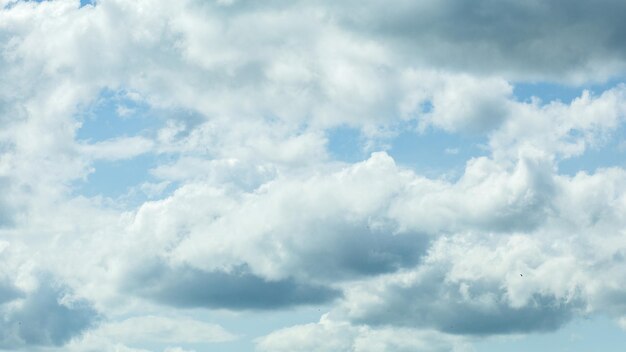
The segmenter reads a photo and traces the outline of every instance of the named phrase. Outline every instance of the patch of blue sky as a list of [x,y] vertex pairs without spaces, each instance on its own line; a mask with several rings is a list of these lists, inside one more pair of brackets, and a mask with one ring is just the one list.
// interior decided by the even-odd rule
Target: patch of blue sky
[[605,317],[598,317],[591,319],[577,319],[556,332],[539,334],[531,334],[513,337],[498,337],[490,338],[475,344],[476,351],[485,352],[499,352],[503,351],[512,352],[544,351],[561,352],[587,352],[591,351],[618,352],[623,351],[626,344],[626,333],[613,321]]
[[[395,161],[400,166],[409,168],[419,173],[430,177],[451,176],[460,176],[468,159],[479,156],[487,155],[487,151],[484,147],[488,141],[483,137],[449,133],[439,129],[429,128],[423,132],[419,132],[415,126],[402,126],[398,134],[387,140],[382,142],[381,149],[385,150]],[[375,150],[367,150],[367,140],[361,133],[359,129],[343,126],[329,131],[328,136],[328,149],[332,157],[340,161],[353,163],[367,159],[370,152]]]
[[104,90],[99,96],[94,103],[82,110],[77,117],[82,123],[76,134],[76,139],[92,142],[96,142],[118,137],[144,134],[150,131],[154,131],[162,122],[158,114],[153,111],[146,103],[131,98],[127,92],[123,91],[118,91]]
[[353,163],[367,159],[367,154],[365,150],[365,141],[359,129],[347,126],[340,126],[327,131],[328,142],[327,147],[330,154],[334,159],[344,162]]
[[[102,198],[114,208],[129,209],[136,207],[149,200],[161,199],[170,195],[180,186],[180,182],[168,182],[155,178],[150,171],[155,167],[163,163],[162,158],[151,154],[145,154],[132,159],[112,161],[96,161],[92,166],[94,170],[85,181],[79,181],[73,184],[73,194],[91,198]],[[144,190],[145,185],[154,185]]]
[[488,155],[488,150],[484,147],[487,142],[486,137],[449,133],[439,129],[429,128],[421,133],[410,130],[405,130],[392,140],[388,152],[399,165],[410,168],[423,175],[430,177],[436,177],[443,176],[455,178],[461,175],[467,161],[471,158]]
[[[85,143],[94,143],[122,137],[128,137],[140,135],[152,136],[163,123],[160,113],[153,110],[146,104],[130,97],[126,91],[118,91],[104,90],[95,101],[80,112],[77,117],[82,123],[76,134],[76,139]],[[149,152],[129,159],[121,160],[97,160],[91,165],[94,170],[85,181],[77,182],[74,186],[74,193],[89,197],[100,196],[111,198],[118,198],[128,193],[131,188],[146,182],[156,182],[150,174],[149,170],[160,164],[166,156],[160,156]],[[138,202],[142,198],[140,193],[134,192]]]
[[91,166],[95,169],[88,177],[86,182],[77,185],[76,191],[83,196],[91,197],[100,195],[113,198],[121,196],[128,192],[131,187],[150,181],[150,175],[149,170],[158,165],[158,158],[152,154],[144,154],[134,158],[125,160],[105,161],[97,161]]

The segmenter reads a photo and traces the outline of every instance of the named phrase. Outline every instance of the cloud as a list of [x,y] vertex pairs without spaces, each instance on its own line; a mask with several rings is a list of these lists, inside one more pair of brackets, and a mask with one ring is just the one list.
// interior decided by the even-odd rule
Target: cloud
[[[133,317],[119,321],[108,321],[87,332],[77,339],[72,340],[65,348],[70,351],[93,351],[94,349],[103,350],[128,351],[140,351],[129,346],[143,345],[147,342],[154,344],[159,343],[168,344],[219,343],[233,340],[237,337],[218,325],[211,324],[181,316],[174,317],[154,316],[150,315]],[[183,351],[182,349],[173,347],[164,349],[168,351]]]
[[381,351],[418,351],[433,352],[452,351],[456,352],[471,351],[462,339],[432,331],[421,331],[406,329],[372,328],[365,326],[353,325],[343,322],[332,321],[324,315],[318,323],[299,325],[279,330],[261,338],[257,339],[257,349],[261,351],[273,352],[290,351],[313,351],[317,352],[334,351],[353,351],[358,352]]
[[208,272],[186,267],[178,268],[170,268],[157,264],[134,270],[128,275],[121,289],[164,304],[182,308],[189,307],[203,307],[207,308],[240,310],[249,309],[273,309],[304,304],[319,304],[328,302],[338,297],[340,292],[327,287],[299,282],[289,279],[271,281],[251,274],[246,268],[235,270],[229,272],[219,271]]
[[[414,277],[409,275],[385,282],[377,280],[378,288],[369,285],[348,295],[346,305],[352,309],[348,314],[351,320],[357,323],[378,326],[392,325],[419,328],[433,329],[453,334],[468,335],[487,335],[554,331],[578,315],[583,313],[586,308],[584,299],[575,295],[562,297],[540,290],[528,293],[524,303],[515,302],[510,298],[515,294],[507,285],[512,285],[511,278],[490,280],[479,278],[460,282],[451,280],[447,271],[436,273],[439,269],[434,265],[418,270]],[[517,275],[522,278],[519,273],[510,273],[509,276]]]
[[26,292],[17,292],[13,288],[10,295],[5,297],[6,301],[0,306],[0,313],[3,319],[0,325],[0,348],[13,349],[31,346],[61,346],[93,325],[98,318],[97,312],[86,301],[74,299],[49,277],[40,277],[39,285],[34,291]]
[[532,227],[518,229],[507,235],[505,229],[471,231],[465,226],[434,241],[421,265],[398,273],[382,275],[370,281],[348,287],[336,316],[362,324],[431,328],[456,334],[475,334],[526,333],[536,331],[553,331],[573,319],[601,312],[618,317],[624,309],[622,280],[625,274],[621,268],[624,248],[621,228],[625,219],[618,214],[624,206],[624,183],[620,180],[623,169],[606,169],[591,175],[581,173],[572,178],[561,176],[553,178],[550,210]]
[[623,3],[618,0],[604,0],[592,3],[584,1],[530,1],[526,2],[485,0],[469,3],[459,0],[440,1],[402,1],[392,4],[372,4],[368,6],[357,6],[353,1],[336,6],[336,12],[349,28],[393,43],[399,52],[425,65],[443,67],[453,70],[480,72],[496,72],[523,80],[546,79],[567,80],[604,79],[624,71],[625,56],[623,39],[626,28],[617,14],[625,10]]
[[[428,259],[439,236],[473,228],[477,233],[494,232],[504,236],[539,231],[558,211],[554,200],[561,191],[561,180],[554,175],[551,161],[541,154],[529,154],[508,168],[486,158],[476,159],[469,163],[465,174],[455,183],[429,180],[397,167],[388,155],[380,153],[363,162],[325,174],[299,180],[277,180],[252,193],[233,194],[201,185],[183,187],[167,200],[146,204],[137,214],[130,228],[138,237],[150,242],[150,247],[141,247],[145,254],[153,249],[168,259],[172,266],[148,265],[124,281],[134,286],[130,291],[166,303],[177,305],[224,307],[233,309],[250,308],[249,300],[270,307],[290,303],[291,286],[302,280],[337,284],[355,279],[365,279],[364,291],[377,292],[370,285],[388,287],[372,278],[399,273],[426,270],[422,261]],[[561,299],[536,288],[524,294],[535,299],[524,309],[509,302],[511,292],[501,289],[502,276],[476,284],[477,297],[494,295],[492,305],[482,305],[473,298],[457,307],[459,314],[430,313],[442,320],[431,319],[436,328],[452,331],[450,326],[462,316],[485,318],[484,332],[475,324],[475,331],[459,322],[455,331],[463,333],[495,333],[554,329],[584,308],[584,301],[559,303]],[[436,305],[423,305],[440,297],[451,297],[441,303],[441,307],[455,307],[454,290],[459,290],[458,285],[447,286],[440,283],[447,277],[446,264],[436,262],[426,284],[417,283],[395,294],[392,283],[379,300],[391,305],[397,295],[398,318],[392,314],[374,318],[354,318],[359,322],[382,324],[422,325],[422,320],[401,322],[404,316],[426,317],[420,310],[436,309]],[[248,296],[271,291],[269,286],[289,284],[281,289],[287,296],[272,294],[276,302]],[[213,287],[233,298],[233,303],[214,296]],[[418,302],[412,314],[408,300],[420,295],[426,297]],[[320,299],[303,298],[304,303],[322,303],[333,295]],[[360,308],[367,305],[349,295],[345,300],[349,306],[353,300]],[[350,294],[358,284],[341,287]],[[301,290],[313,294],[317,291],[310,287]],[[242,273],[241,262],[246,264]]]
[[90,144],[84,144],[81,149],[81,152],[85,154],[87,158],[92,158],[96,160],[101,159],[109,161],[129,159],[148,152],[152,149],[153,143],[150,139],[139,137],[128,137],[124,138],[116,138],[111,140],[107,140]]
[[96,331],[91,333],[107,336],[115,341],[140,341],[148,341],[172,343],[185,343],[218,342],[231,340],[236,337],[219,326],[183,317],[177,317],[173,318],[154,316],[143,316],[130,318],[120,322],[113,322],[107,323],[99,327]]
[[0,281],[0,305],[14,300],[20,297],[24,294],[16,287],[12,283],[7,280]]
[[179,347],[171,347],[173,348],[168,348],[163,352],[195,352],[192,350],[186,350]]
[[534,148],[563,159],[581,155],[588,149],[597,148],[611,138],[611,133],[622,124],[626,115],[626,91],[622,83],[597,95],[586,90],[568,105],[558,101],[542,104],[538,101],[527,103],[513,103],[509,114],[510,118],[504,122],[501,128],[490,134],[489,143],[494,156],[509,158],[525,148]]
[[512,165],[505,166],[491,159],[482,157],[469,160],[463,175],[454,183],[417,177],[391,207],[391,215],[405,227],[435,234],[467,230],[508,232],[529,231],[541,225],[552,211],[551,197],[556,191],[552,172],[553,164],[545,155],[528,151]]
[[[265,184],[257,190],[244,192],[219,189],[203,183],[189,184],[179,189],[168,199],[146,204],[138,211],[128,230],[146,245],[142,251],[165,256],[171,263],[188,265],[209,272],[247,265],[252,274],[272,280],[278,280],[294,277],[300,280],[319,282],[353,278],[394,271],[417,263],[427,247],[430,238],[417,230],[401,230],[394,219],[385,215],[393,201],[412,178],[411,173],[397,168],[392,159],[384,153],[375,154],[368,160],[353,166],[332,169],[327,173],[312,177],[280,178]],[[169,248],[165,253],[162,246]]]
[[513,88],[508,82],[498,77],[477,77],[464,74],[448,74],[437,72],[411,70],[404,79],[411,92],[403,103],[408,114],[421,112],[419,122],[421,131],[430,126],[432,126],[451,132],[457,132],[469,134],[483,134],[494,130],[511,115],[510,106],[514,101],[512,96]]
[[[506,32],[507,22],[494,17],[493,13],[517,11],[530,21],[528,26],[515,22],[521,39],[526,32],[545,31],[540,38],[553,38],[550,28],[529,25],[544,18],[569,19],[552,4],[517,5],[507,1],[496,5],[483,1],[470,6],[453,1],[413,4],[402,2],[393,6],[359,5],[356,18],[370,24],[379,32],[373,33],[345,19],[346,5],[296,3],[312,10],[315,15],[304,18],[294,5],[236,3],[228,7],[187,1],[152,4],[150,14],[142,13],[140,3],[107,0],[95,7],[79,8],[70,1],[53,1],[39,4],[20,2],[2,12],[5,36],[12,41],[6,48],[3,69],[13,82],[20,82],[20,88],[6,87],[7,108],[23,116],[21,120],[11,120],[8,137],[20,160],[24,157],[59,174],[61,182],[83,177],[90,172],[89,161],[76,157],[75,153],[85,148],[104,157],[114,152],[111,143],[87,147],[76,144],[73,137],[78,125],[71,115],[105,89],[134,91],[153,107],[188,110],[209,121],[180,141],[168,139],[164,128],[159,151],[192,153],[208,148],[214,158],[289,164],[302,164],[304,160],[319,160],[326,157],[321,129],[346,124],[371,132],[396,123],[398,118],[419,120],[422,127],[433,126],[452,132],[489,133],[513,117],[517,117],[491,139],[494,148],[515,149],[511,142],[523,137],[542,144],[555,142],[545,133],[553,131],[537,121],[533,134],[524,134],[517,126],[531,116],[544,116],[536,120],[544,121],[563,109],[520,104],[511,98],[512,86],[500,69],[478,75],[467,66],[462,73],[435,68],[440,59],[422,66],[416,58],[430,55],[437,49],[413,51],[407,60],[399,49],[377,33],[388,33],[385,14],[410,18],[435,14],[446,22],[473,27],[492,26],[471,35],[485,42],[487,47],[509,44],[498,35]],[[415,33],[434,33],[437,44],[448,45],[459,40],[460,28],[435,27]],[[125,151],[129,157],[150,149],[151,141],[129,135],[132,147]],[[583,23],[596,21],[596,11],[584,11],[586,4],[576,3],[564,9],[583,15]],[[579,138],[573,138],[564,154],[580,153],[582,144]],[[596,27],[619,32],[620,25],[602,20],[603,26]],[[601,9],[607,12],[620,4],[607,1]],[[29,27],[30,17],[46,25]],[[120,23],[128,23],[131,36],[121,29]],[[489,59],[469,60],[465,63],[489,63]],[[463,55],[445,55],[451,57],[468,58],[465,48]],[[576,36],[563,34],[563,38],[575,40]],[[32,72],[44,72],[41,77],[33,76]],[[62,170],[53,166],[60,163],[65,166]],[[404,35],[414,32],[403,27]],[[416,21],[418,27],[429,21]],[[163,36],[148,35],[161,31]],[[30,138],[33,134],[48,138]]]
[[[331,169],[313,176],[277,179],[254,191],[222,190],[200,183],[186,185],[164,200],[145,203],[128,221],[126,251],[118,254],[103,251],[121,276],[121,291],[171,306],[240,309],[268,309],[303,304],[323,304],[340,297],[337,313],[358,323],[433,328],[451,333],[480,335],[553,330],[587,311],[601,311],[611,304],[600,281],[590,279],[598,274],[576,264],[588,257],[583,248],[599,248],[600,244],[582,239],[555,252],[552,246],[579,234],[594,233],[599,224],[616,235],[621,221],[601,208],[622,189],[619,170],[607,170],[594,175],[580,174],[573,178],[556,175],[553,161],[542,153],[527,153],[515,164],[506,166],[486,157],[469,161],[465,174],[456,182],[426,179],[396,165],[388,155],[380,153],[363,162]],[[568,273],[566,281],[554,277],[554,272]],[[597,261],[613,257],[611,252],[597,257]],[[611,191],[598,193],[604,183]],[[617,270],[611,260],[606,265]]]
[[11,193],[11,179],[7,176],[0,176],[0,191],[6,195],[0,202],[0,228],[7,227],[14,224],[14,218],[16,210],[15,208],[17,205],[16,199],[11,199],[10,195]]

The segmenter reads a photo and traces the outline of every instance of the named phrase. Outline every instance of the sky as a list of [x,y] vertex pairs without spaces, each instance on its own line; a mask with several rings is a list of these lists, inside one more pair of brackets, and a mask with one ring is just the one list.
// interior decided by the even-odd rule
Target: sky
[[334,351],[369,352],[621,351],[626,343],[626,4],[623,0],[409,0],[379,1],[131,0],[0,0],[0,351],[71,352]]

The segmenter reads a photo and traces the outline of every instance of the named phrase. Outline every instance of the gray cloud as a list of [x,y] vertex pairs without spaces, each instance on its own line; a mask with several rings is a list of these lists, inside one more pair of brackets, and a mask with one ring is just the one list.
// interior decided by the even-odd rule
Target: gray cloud
[[[583,1],[551,0],[547,1],[483,0],[469,2],[461,0],[426,0],[418,1],[402,0],[391,3],[352,1],[317,3],[306,1],[293,2],[287,5],[282,2],[258,2],[242,0],[230,6],[205,5],[204,9],[229,20],[238,18],[286,12],[297,18],[303,8],[328,14],[327,18],[345,32],[365,40],[371,40],[390,47],[401,65],[417,65],[485,74],[502,74],[514,79],[591,80],[606,79],[615,74],[622,74],[626,68],[626,29],[622,14],[626,12],[626,4],[619,0]],[[304,42],[316,37],[303,36]],[[273,41],[273,45],[279,45],[280,41]]]
[[519,79],[547,77],[559,80],[567,76],[585,76],[592,79],[618,73],[624,69],[626,60],[626,26],[623,21],[626,5],[623,1],[616,0],[586,1],[582,0],[572,1],[557,0],[543,1],[482,0],[469,2],[460,0],[428,1],[399,1],[392,4],[383,3],[367,6],[358,6],[354,3],[349,3],[350,13],[345,6],[340,9],[345,23],[355,31],[393,42],[399,51],[405,51],[408,60],[466,71],[513,73]]
[[5,280],[6,281],[0,281],[0,304],[11,301],[18,298],[22,296],[23,294],[20,290],[11,283]]
[[321,241],[323,236],[332,236],[332,242],[327,239],[321,243],[309,243],[306,248],[293,248],[293,251],[299,253],[293,264],[307,276],[315,277],[320,280],[342,280],[393,272],[402,268],[412,267],[417,264],[428,248],[430,240],[428,236],[415,233],[400,233],[394,234],[391,226],[378,229],[364,222],[360,224],[353,224],[313,221],[302,236],[309,238],[309,242],[315,242],[318,237]]
[[13,349],[23,348],[27,346],[61,346],[93,325],[98,318],[98,314],[87,302],[79,300],[69,301],[65,300],[66,296],[66,289],[54,282],[52,278],[44,276],[40,278],[39,287],[33,292],[20,292],[11,287],[9,296],[5,296],[9,301],[0,306],[0,313],[2,317],[0,324],[0,348]]
[[[0,175],[0,194],[6,195],[0,199],[0,228],[10,226],[14,224],[14,220],[15,204],[11,200],[9,195],[11,194],[11,181],[8,177]],[[1,143],[0,141],[0,152],[2,152]]]
[[139,295],[167,305],[184,308],[196,307],[217,308],[223,308],[237,310],[254,310],[273,309],[305,304],[317,304],[329,302],[340,296],[340,292],[331,288],[315,284],[298,282],[292,279],[287,279],[271,281],[252,274],[245,266],[237,268],[229,272],[219,271],[208,272],[186,266],[182,267],[169,267],[160,262],[156,261],[135,271],[128,276],[123,284],[123,288]]
[[467,72],[508,75],[516,79],[603,79],[622,72],[626,67],[626,28],[622,14],[626,12],[626,4],[618,0],[583,1],[550,0],[546,1],[482,0],[469,2],[461,0],[425,1],[400,0],[392,3],[351,1],[318,3],[300,1],[287,4],[280,2],[258,2],[242,0],[229,6],[205,5],[204,9],[228,19],[287,11],[298,17],[298,8],[316,9],[328,14],[332,22],[348,33],[364,39],[389,44],[403,64],[438,67]]
[[513,307],[507,297],[506,289],[498,287],[499,283],[473,282],[469,291],[470,298],[463,295],[461,285],[457,283],[447,283],[443,274],[430,277],[414,285],[407,287],[400,285],[388,287],[380,301],[380,305],[368,310],[366,314],[352,320],[356,323],[374,325],[374,326],[389,325],[424,328],[433,328],[447,333],[458,334],[484,335],[554,331],[569,321],[586,306],[582,299],[569,300],[561,299],[551,295],[533,294],[528,303],[520,307]]
[[[423,329],[434,329],[448,333],[466,335],[484,335],[554,331],[573,319],[588,314],[594,310],[604,310],[601,306],[611,299],[604,294],[616,295],[618,289],[602,289],[599,297],[592,287],[602,285],[604,272],[591,274],[572,256],[579,251],[571,247],[555,253],[548,244],[558,241],[555,236],[542,238],[526,235],[468,235],[458,234],[447,239],[443,237],[434,243],[422,265],[410,270],[380,277],[369,282],[355,285],[346,289],[345,302],[335,313],[335,319],[348,320],[353,323],[377,326],[395,326]],[[614,300],[608,304],[615,310],[620,306]],[[591,277],[597,278],[597,284]]]

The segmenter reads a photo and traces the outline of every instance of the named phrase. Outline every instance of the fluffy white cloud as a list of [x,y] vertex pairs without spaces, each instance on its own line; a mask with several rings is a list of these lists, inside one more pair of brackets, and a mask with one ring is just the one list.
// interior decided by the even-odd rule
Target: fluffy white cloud
[[[40,259],[80,287],[80,293],[98,301],[101,309],[121,298],[117,290],[176,307],[202,307],[238,309],[267,309],[298,304],[327,302],[345,293],[335,314],[358,323],[399,325],[466,334],[481,334],[551,330],[582,314],[611,311],[620,305],[618,296],[626,289],[618,284],[624,275],[619,257],[625,250],[622,232],[624,199],[623,169],[608,169],[592,175],[582,173],[570,178],[556,175],[553,163],[542,154],[528,154],[510,167],[482,157],[469,162],[465,173],[457,182],[427,179],[399,167],[383,152],[355,165],[318,171],[317,175],[285,175],[253,191],[220,189],[203,183],[185,185],[165,200],[145,203],[136,214],[125,217],[116,229],[106,224],[104,231],[92,232],[68,249],[66,243],[51,248],[51,256]],[[67,260],[58,260],[58,253],[73,253]],[[80,271],[72,263],[81,263]],[[595,267],[585,265],[589,260]]]
[[[202,184],[186,185],[165,200],[147,203],[128,221],[126,252],[107,260],[121,263],[123,289],[168,305],[264,309],[295,304],[324,302],[337,297],[331,287],[341,288],[346,294],[338,314],[358,322],[418,326],[458,333],[484,334],[555,329],[576,316],[615,308],[614,295],[625,288],[607,283],[606,275],[621,277],[619,254],[624,248],[620,210],[624,205],[623,170],[609,169],[590,176],[582,173],[572,178],[556,175],[552,162],[543,155],[527,155],[509,168],[484,157],[470,162],[464,175],[455,183],[427,179],[397,167],[386,154],[376,154],[363,163],[311,177],[278,179],[252,192],[227,191]],[[594,269],[581,264],[587,260],[604,265]],[[608,203],[612,204],[610,213],[602,209]],[[184,288],[185,293],[176,293],[175,287]],[[602,240],[596,240],[596,233],[602,233]]]
[[626,87],[622,84],[604,92],[597,97],[588,91],[584,91],[581,96],[575,99],[569,104],[565,104],[558,101],[542,104],[536,99],[528,103],[512,103],[508,113],[509,118],[500,129],[494,131],[490,137],[490,145],[496,157],[515,155],[520,150],[531,148],[539,149],[546,153],[562,158],[581,155],[590,147],[598,147],[610,139],[612,132],[623,122],[626,115],[626,105],[625,101]]
[[[352,285],[347,289],[342,310],[337,314],[362,323],[429,327],[454,333],[483,334],[555,329],[574,317],[597,312],[617,316],[623,311],[623,304],[620,298],[625,274],[621,269],[625,247],[622,212],[625,205],[624,198],[623,170],[608,169],[591,176],[582,173],[572,178],[555,177],[550,209],[536,227],[516,229],[508,235],[499,231],[484,231],[455,232],[440,238],[433,243],[422,265],[357,285]],[[603,207],[597,203],[598,197],[602,198]]]

